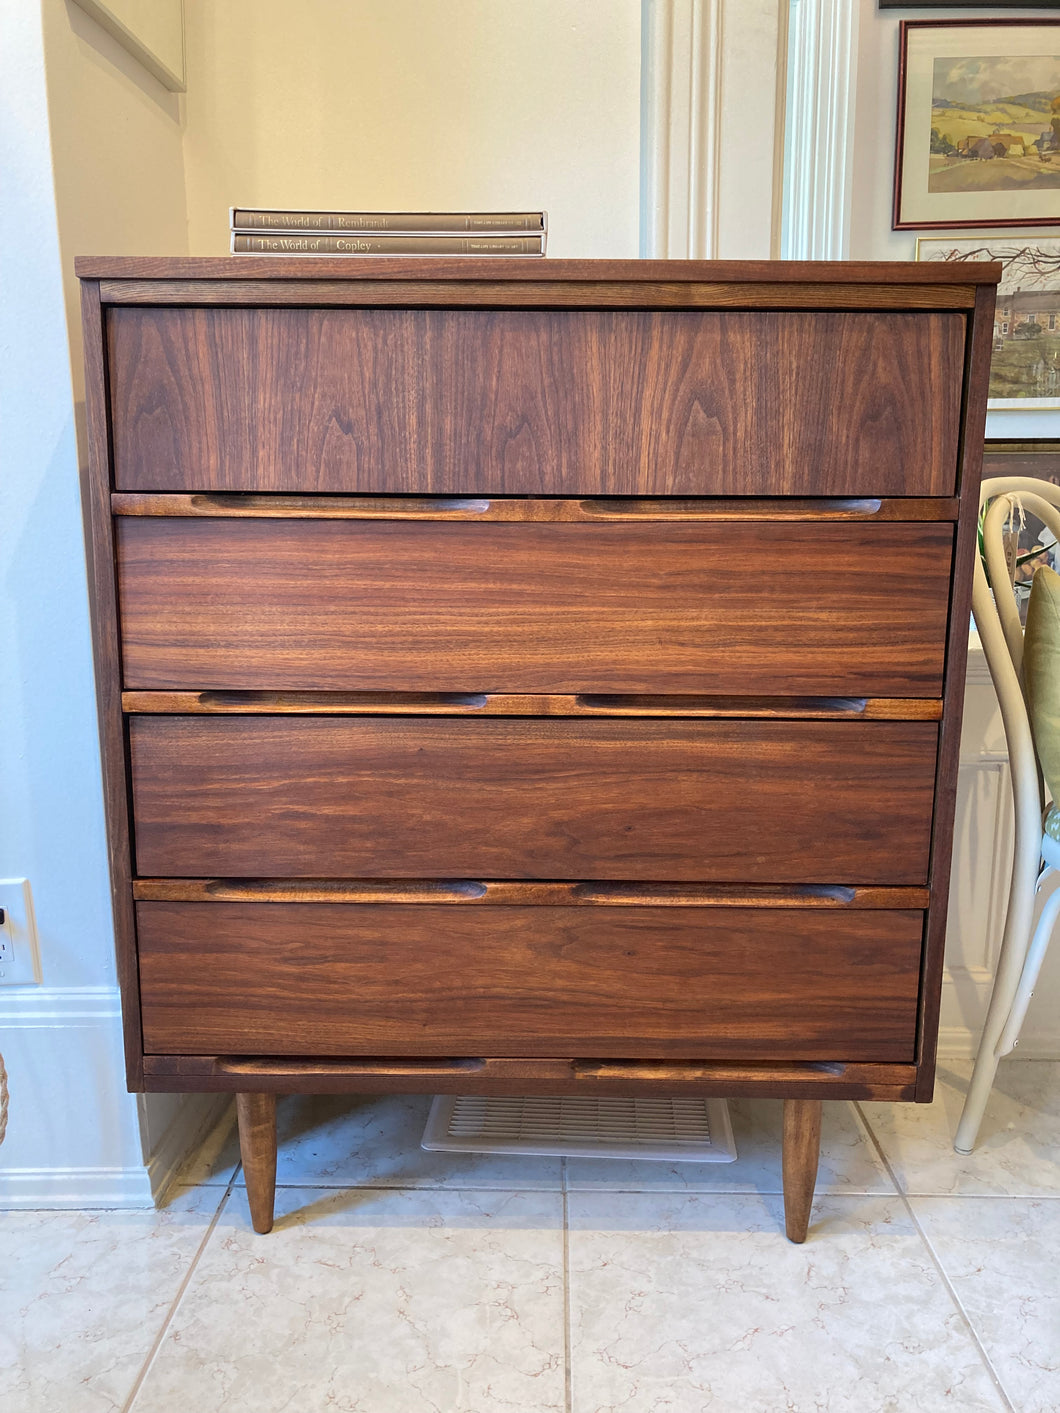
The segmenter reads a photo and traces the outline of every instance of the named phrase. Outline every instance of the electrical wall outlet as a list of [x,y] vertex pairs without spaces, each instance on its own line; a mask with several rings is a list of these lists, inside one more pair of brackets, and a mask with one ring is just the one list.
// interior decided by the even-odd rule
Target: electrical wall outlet
[[25,879],[0,879],[0,986],[15,986],[41,984],[42,978],[38,941],[29,882]]

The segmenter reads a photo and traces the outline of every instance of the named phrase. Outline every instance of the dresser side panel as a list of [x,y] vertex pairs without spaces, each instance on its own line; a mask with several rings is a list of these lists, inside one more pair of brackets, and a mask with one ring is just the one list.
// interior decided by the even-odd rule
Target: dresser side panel
[[90,601],[95,660],[103,784],[117,967],[122,1003],[126,1070],[130,1091],[143,1089],[143,1067],[135,925],[131,889],[130,808],[121,697],[122,683],[111,505],[111,477],[105,337],[98,282],[85,280],[81,288],[88,456]]

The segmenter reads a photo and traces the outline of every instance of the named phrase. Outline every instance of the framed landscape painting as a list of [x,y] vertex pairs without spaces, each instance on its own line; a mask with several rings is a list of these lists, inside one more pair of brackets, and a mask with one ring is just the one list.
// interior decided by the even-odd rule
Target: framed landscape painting
[[1001,261],[1003,269],[995,310],[988,408],[1060,409],[1060,238],[984,236],[973,238],[923,237],[917,239],[916,259],[957,263],[987,260]]
[[1060,20],[999,20],[903,21],[900,27],[900,61],[894,217],[894,229],[1060,224]]

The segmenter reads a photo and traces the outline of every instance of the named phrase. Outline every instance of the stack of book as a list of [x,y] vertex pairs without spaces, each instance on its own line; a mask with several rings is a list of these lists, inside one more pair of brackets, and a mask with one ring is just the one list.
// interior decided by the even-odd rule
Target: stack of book
[[241,208],[231,208],[231,251],[235,254],[331,256],[338,255],[362,256],[395,255],[544,256],[548,220],[544,212],[465,213],[309,211]]

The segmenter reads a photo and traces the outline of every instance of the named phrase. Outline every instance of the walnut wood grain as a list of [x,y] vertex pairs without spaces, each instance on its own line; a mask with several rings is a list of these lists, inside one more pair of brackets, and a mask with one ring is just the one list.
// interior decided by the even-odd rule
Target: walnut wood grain
[[238,1092],[236,1097],[239,1138],[243,1172],[254,1231],[268,1233],[273,1225],[277,1150],[276,1097],[272,1092]]
[[927,888],[830,885],[773,886],[587,882],[446,880],[186,879],[134,879],[133,898],[145,901],[239,901],[319,903],[414,903],[502,906],[637,906],[896,909],[924,909],[930,896]]
[[271,494],[114,492],[110,498],[113,514],[125,516],[171,516],[224,518],[321,519],[413,519],[551,523],[617,521],[762,521],[766,522],[871,520],[880,522],[955,521],[958,503],[957,498],[879,497],[730,498],[709,496],[686,497],[494,498],[467,496],[328,496]]
[[812,1063],[766,1064],[624,1061],[609,1062],[498,1058],[423,1061],[298,1059],[257,1056],[190,1056],[149,1054],[144,1059],[145,1087],[150,1092],[234,1092],[252,1082],[258,1090],[276,1093],[336,1093],[579,1094],[615,1095],[677,1093],[736,1097],[742,1095],[899,1101],[913,1098],[916,1068],[909,1064]]
[[926,881],[937,729],[933,723],[788,722],[252,717],[230,718],[132,717],[130,731],[138,874],[177,876],[617,879],[710,882],[921,884]]
[[629,907],[612,909],[508,906],[501,927],[490,910],[424,905],[333,905],[141,902],[137,904],[144,1044],[156,1052],[267,1052],[280,1055],[504,1055],[746,1059],[912,1061],[923,917],[915,911],[830,911]]
[[825,283],[794,286],[783,283],[580,282],[479,280],[460,284],[442,280],[276,280],[265,282],[235,279],[209,280],[122,280],[100,281],[103,303],[110,305],[336,306],[471,307],[663,308],[749,308],[851,310],[896,310],[970,309],[974,302],[974,286],[871,284],[851,287]]
[[955,483],[965,316],[950,312],[899,313],[619,310],[164,308],[113,307],[107,321],[115,485],[118,490],[693,495],[953,495]]
[[742,284],[771,287],[809,286],[815,299],[818,290],[845,286],[876,285],[904,287],[907,297],[915,297],[916,287],[996,285],[1002,271],[999,263],[921,266],[909,262],[857,261],[743,261],[607,259],[550,259],[546,262],[512,258],[376,257],[344,258],[264,257],[83,256],[75,258],[75,273],[82,279],[167,281],[186,279],[224,285],[231,281],[251,281],[257,301],[263,297],[263,287],[278,281],[293,281],[307,302],[306,289],[321,279],[346,283],[403,279],[413,288],[423,284],[497,281],[525,283],[598,284],[616,281],[630,287],[670,281],[683,286],[707,283],[725,287]]
[[157,714],[404,715],[596,716],[851,720],[940,720],[942,700],[929,698],[726,697],[679,694],[558,694],[333,692],[199,691],[132,690],[121,693],[125,712]]
[[784,1103],[783,1124],[783,1184],[786,1234],[792,1242],[800,1244],[806,1240],[819,1160],[822,1105],[820,1099],[786,1098]]
[[[741,524],[524,524],[127,518],[116,521],[125,687],[132,689],[356,690],[533,693],[687,693],[938,697],[941,688],[953,527],[948,524]],[[748,574],[733,571],[760,558],[769,566]]]
[[951,284],[842,286],[826,284],[743,283],[736,284],[661,282],[518,282],[498,280],[459,284],[446,281],[280,280],[259,283],[249,280],[123,280],[100,281],[105,305],[254,306],[484,307],[651,308],[750,308],[848,310],[964,310],[974,306],[974,288]]

